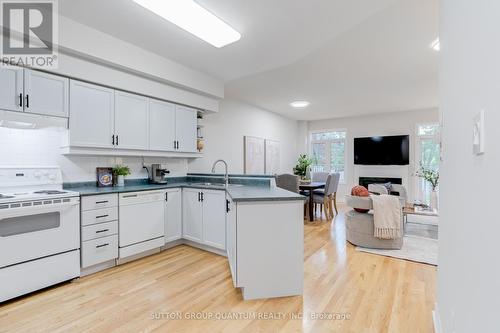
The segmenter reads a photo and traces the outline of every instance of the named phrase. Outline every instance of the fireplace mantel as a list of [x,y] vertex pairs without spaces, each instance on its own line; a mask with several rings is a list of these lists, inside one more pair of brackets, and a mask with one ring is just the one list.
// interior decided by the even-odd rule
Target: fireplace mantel
[[401,178],[403,187],[404,185],[407,190],[409,189],[410,168],[409,165],[402,166],[398,165],[354,165],[354,178],[355,184],[359,184],[359,177],[369,177],[392,178]]

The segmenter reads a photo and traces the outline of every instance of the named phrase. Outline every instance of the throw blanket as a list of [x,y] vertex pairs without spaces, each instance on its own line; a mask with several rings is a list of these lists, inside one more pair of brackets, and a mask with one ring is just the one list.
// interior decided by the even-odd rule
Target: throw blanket
[[393,239],[401,237],[401,206],[398,197],[390,195],[372,195],[374,218],[374,237],[381,239]]

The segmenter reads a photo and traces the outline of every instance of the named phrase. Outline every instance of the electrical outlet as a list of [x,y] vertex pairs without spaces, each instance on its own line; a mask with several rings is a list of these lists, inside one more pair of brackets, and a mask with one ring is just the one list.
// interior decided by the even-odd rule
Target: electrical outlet
[[119,157],[115,157],[117,158],[115,160],[117,165],[122,165],[123,163],[123,159]]

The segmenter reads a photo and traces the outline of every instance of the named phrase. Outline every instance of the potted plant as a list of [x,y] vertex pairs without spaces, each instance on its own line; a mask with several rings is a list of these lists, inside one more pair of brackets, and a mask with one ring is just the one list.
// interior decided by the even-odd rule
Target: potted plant
[[124,186],[124,177],[129,175],[131,174],[130,169],[128,166],[120,165],[118,165],[113,168],[113,173],[116,177],[117,181],[116,182],[116,186]]
[[299,156],[297,165],[293,168],[293,173],[298,176],[300,177],[303,182],[307,181],[308,175],[310,174],[310,170],[309,170],[312,163],[312,159],[309,158],[304,154],[299,155]]
[[438,201],[437,188],[439,184],[439,171],[436,170],[428,167],[426,167],[421,163],[420,162],[420,167],[416,174],[418,177],[422,178],[428,182],[429,182],[432,188],[431,197],[431,201],[430,206],[434,209],[438,209]]

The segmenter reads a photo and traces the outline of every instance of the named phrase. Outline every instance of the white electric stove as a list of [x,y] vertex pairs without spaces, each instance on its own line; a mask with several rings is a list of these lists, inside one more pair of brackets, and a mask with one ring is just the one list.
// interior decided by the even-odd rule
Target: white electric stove
[[0,167],[0,302],[58,283],[80,276],[80,219],[79,208],[80,202],[79,193],[63,190],[61,170],[57,167]]

